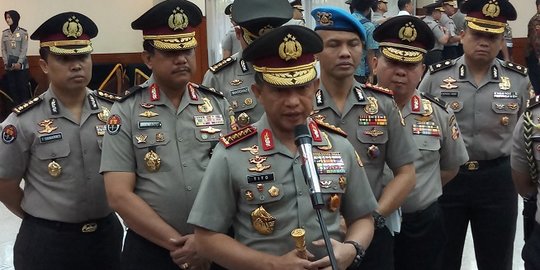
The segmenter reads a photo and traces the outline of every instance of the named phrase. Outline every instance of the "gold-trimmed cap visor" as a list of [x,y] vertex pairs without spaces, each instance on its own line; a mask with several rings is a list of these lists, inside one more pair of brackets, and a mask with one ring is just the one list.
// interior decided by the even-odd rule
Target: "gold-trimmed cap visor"
[[143,35],[143,40],[150,40],[153,47],[160,50],[186,50],[191,49],[196,47],[198,43],[195,37],[195,31],[190,33],[185,33],[173,35]]
[[389,43],[380,43],[380,51],[386,58],[401,62],[408,63],[419,63],[423,61],[426,50],[418,50],[414,48],[402,48],[401,44]]
[[316,61],[302,66],[298,66],[286,68],[270,68],[262,67],[254,65],[255,71],[260,72],[262,75],[263,80],[272,85],[278,87],[282,87],[299,86],[304,85],[312,81],[317,78],[317,72],[315,67]]

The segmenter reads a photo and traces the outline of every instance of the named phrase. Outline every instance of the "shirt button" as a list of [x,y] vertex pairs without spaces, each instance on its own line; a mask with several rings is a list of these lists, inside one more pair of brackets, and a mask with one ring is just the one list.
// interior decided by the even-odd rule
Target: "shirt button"
[[342,119],[341,124],[345,124],[345,120],[343,120]]
[[183,141],[183,138],[178,138],[178,141],[181,142]]
[[183,167],[187,167],[187,165],[184,161],[182,164]]
[[51,157],[56,157],[56,155],[57,154],[53,153],[52,152]]
[[186,186],[186,188],[184,188],[188,191],[191,191],[192,189],[192,187],[190,186]]
[[294,159],[293,163],[294,161],[294,164],[298,164],[298,159],[296,159],[298,158]]
[[303,192],[301,191],[299,191],[298,194],[300,196],[302,196]]

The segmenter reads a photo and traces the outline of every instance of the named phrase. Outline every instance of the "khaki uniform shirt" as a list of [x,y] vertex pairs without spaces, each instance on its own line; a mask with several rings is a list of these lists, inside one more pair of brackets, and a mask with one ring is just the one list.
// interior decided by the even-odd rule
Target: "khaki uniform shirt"
[[264,112],[264,108],[258,104],[255,96],[251,90],[251,85],[255,83],[255,73],[252,64],[242,59],[242,50],[230,57],[219,62],[211,67],[206,73],[203,80],[203,85],[217,89],[222,92],[229,102],[236,116],[240,127],[244,127],[259,120]]
[[[22,206],[23,210],[33,216],[56,221],[76,223],[104,217],[113,211],[108,206],[104,188],[103,177],[99,173],[102,137],[104,133],[108,110],[111,106],[111,102],[100,99],[98,94],[88,89],[82,111],[80,123],[73,119],[70,112],[61,103],[50,88],[46,92],[23,105],[16,107],[26,111],[17,114],[13,113],[3,122],[2,141],[0,145],[0,158],[6,162],[0,163],[0,178],[13,179],[19,179],[24,178],[25,182]],[[59,170],[49,169],[54,162],[62,169],[57,176],[53,176]]]
[[428,26],[431,30],[432,31],[435,38],[435,43],[433,49],[432,47],[432,51],[437,50],[441,50],[444,48],[444,44],[440,43],[439,39],[444,36],[444,31],[442,30],[442,26],[430,16],[426,16],[423,20]]
[[27,69],[29,68],[27,56],[28,42],[28,34],[26,29],[19,27],[18,26],[12,34],[11,30],[8,28],[2,32],[2,42],[1,46],[2,50],[2,56],[5,68],[10,68],[12,64],[17,63],[21,64],[23,69]]
[[[512,169],[522,173],[529,174],[531,167],[536,167],[536,171],[540,166],[540,129],[538,120],[540,116],[540,96],[537,96],[530,101],[531,104],[527,110],[527,112],[519,118],[514,131],[512,140],[511,161],[511,165]],[[535,219],[537,223],[540,223],[540,211],[536,210]],[[529,127],[531,132],[525,132],[525,126]],[[531,180],[538,182],[540,180],[538,176],[536,178]],[[538,209],[540,209],[540,200],[537,200]],[[540,192],[540,185],[537,185],[538,192]],[[533,121],[525,121],[525,117]],[[531,146],[527,147],[530,142]],[[529,156],[531,161],[529,164]]]
[[[220,134],[226,134],[229,129],[229,104],[222,96],[209,90],[203,90],[192,83],[187,85],[177,110],[164,93],[159,93],[159,89],[153,90],[153,85],[135,90],[121,102],[116,103],[111,112],[104,141],[101,172],[131,172],[136,173],[135,193],[140,197],[166,222],[182,234],[190,234],[194,229],[186,223],[188,215],[199,188],[200,182],[208,164],[212,150],[218,142]],[[157,163],[157,155],[160,159],[159,170],[151,166]],[[152,157],[151,152],[157,154]]]
[[417,90],[411,100],[402,110],[402,114],[405,120],[406,125],[405,129],[410,132],[422,156],[414,162],[416,173],[416,184],[414,190],[410,193],[405,201],[401,206],[404,213],[410,213],[423,210],[435,202],[442,193],[441,176],[441,170],[448,170],[457,168],[468,160],[468,155],[453,112],[441,106],[444,103],[433,102],[421,95]]
[[457,10],[457,12],[451,16],[451,18],[454,22],[455,27],[456,27],[455,31],[458,36],[464,29],[465,23],[465,14],[464,14],[459,10]]
[[372,189],[377,199],[381,196],[383,189],[389,181],[393,179],[393,175],[386,175],[383,178],[385,163],[393,170],[412,162],[421,156],[411,136],[405,131],[399,111],[392,97],[374,90],[361,89],[360,84],[355,84],[349,93],[343,112],[339,112],[334,102],[322,83],[321,88],[316,94],[314,108],[316,116],[323,117],[325,121],[339,127],[348,134],[348,138],[363,162]]
[[[290,234],[293,229],[302,228],[306,229],[305,239],[307,249],[315,255],[317,259],[326,255],[325,247],[314,247],[310,242],[323,238],[315,210],[312,205],[309,192],[302,173],[301,158],[298,153],[292,153],[272,135],[271,129],[265,115],[260,121],[254,124],[251,135],[226,149],[222,143],[218,146],[205,174],[202,185],[188,222],[194,225],[225,234],[229,227],[233,225],[236,240],[253,249],[278,256],[295,249],[295,243]],[[321,210],[331,238],[343,242],[344,238],[339,229],[340,211],[349,223],[371,213],[377,205],[369,186],[364,170],[359,164],[355,152],[348,141],[343,136],[320,129],[322,142],[313,142],[314,159],[318,170],[323,196],[327,205]],[[273,147],[265,148],[270,143]]]
[[524,68],[512,63],[507,64],[495,58],[489,70],[482,82],[478,86],[465,64],[464,56],[454,60],[450,60],[433,65],[420,84],[419,91],[429,93],[444,100],[454,112],[471,160],[490,160],[510,155],[512,132],[523,110],[529,95],[529,80]]

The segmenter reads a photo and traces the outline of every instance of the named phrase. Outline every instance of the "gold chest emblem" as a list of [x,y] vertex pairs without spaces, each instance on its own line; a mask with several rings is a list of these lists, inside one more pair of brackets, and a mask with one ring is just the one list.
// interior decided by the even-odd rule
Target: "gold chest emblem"
[[413,22],[408,22],[405,26],[401,27],[399,31],[399,38],[402,40],[410,42],[416,41],[415,40],[417,36],[417,32],[412,23]]

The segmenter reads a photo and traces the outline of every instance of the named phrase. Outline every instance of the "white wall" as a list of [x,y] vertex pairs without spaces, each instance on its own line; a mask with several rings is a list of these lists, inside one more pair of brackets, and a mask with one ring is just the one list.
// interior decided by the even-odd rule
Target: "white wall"
[[[75,11],[84,14],[89,17],[97,24],[99,31],[98,36],[93,40],[94,50],[95,53],[117,53],[138,52],[142,50],[142,32],[131,29],[130,24],[134,20],[160,0],[18,0],[14,1],[0,0],[0,11],[2,18],[5,11],[13,9],[18,11],[21,15],[20,26],[28,30],[30,34],[46,20],[51,17],[59,13],[67,11]],[[28,54],[37,56],[39,48],[39,42],[30,40]],[[195,3],[202,9],[204,15],[204,0],[191,0]],[[6,29],[7,25],[3,19],[0,22],[0,30]]]

